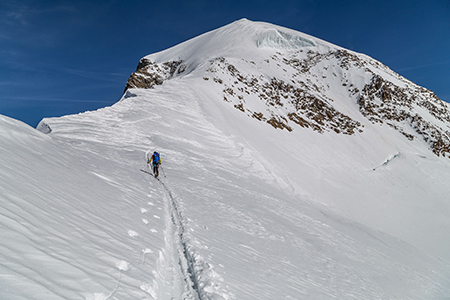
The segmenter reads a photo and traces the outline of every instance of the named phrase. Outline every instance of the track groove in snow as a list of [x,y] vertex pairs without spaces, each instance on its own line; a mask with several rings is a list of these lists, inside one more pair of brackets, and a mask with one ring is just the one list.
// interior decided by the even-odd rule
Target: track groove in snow
[[211,280],[207,274],[211,266],[203,261],[205,260],[201,256],[189,242],[189,239],[186,235],[186,227],[183,221],[184,219],[180,211],[177,201],[170,190],[165,183],[160,180],[158,180],[167,195],[167,202],[166,204],[169,210],[169,215],[172,227],[171,231],[173,235],[175,247],[178,257],[178,262],[183,282],[184,282],[187,295],[184,295],[183,299],[202,300],[222,300],[229,299],[230,297],[217,289],[218,285]]
[[175,245],[178,257],[178,262],[183,281],[185,282],[185,287],[189,295],[189,299],[196,299],[203,300],[199,291],[197,275],[194,271],[191,258],[184,237],[185,228],[182,222],[182,217],[179,211],[178,206],[168,187],[160,180],[158,180],[167,195],[167,206],[169,210],[169,215],[171,219],[172,231]]

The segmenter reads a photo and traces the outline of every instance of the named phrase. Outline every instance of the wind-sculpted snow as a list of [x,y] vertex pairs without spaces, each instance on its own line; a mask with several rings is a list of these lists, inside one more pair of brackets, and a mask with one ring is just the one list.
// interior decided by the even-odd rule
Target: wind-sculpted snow
[[[137,69],[164,75],[161,84],[153,84],[151,89],[128,88],[121,100],[111,107],[76,115],[44,119],[38,127],[47,135],[6,117],[0,117],[0,230],[0,277],[0,299],[111,299],[182,300],[363,299],[404,299],[425,300],[446,299],[450,293],[449,189],[450,160],[433,154],[420,138],[409,139],[397,129],[364,116],[358,100],[375,75],[385,74],[383,85],[376,89],[369,100],[378,105],[374,118],[378,118],[384,91],[410,87],[409,83],[385,67],[367,57],[338,49],[310,37],[316,46],[284,52],[268,47],[258,48],[249,32],[264,33],[271,25],[242,20],[195,39],[200,45],[189,41],[170,50],[146,57]],[[444,108],[437,99],[427,104],[428,92],[411,105],[428,122],[445,127]],[[159,181],[152,176],[144,158],[147,151],[160,151],[162,164]],[[219,48],[203,57],[215,45],[224,46],[223,40],[233,47],[242,43],[254,49],[241,57],[221,55],[232,48]],[[408,134],[420,134],[392,120]],[[300,125],[288,117],[295,112]],[[262,113],[261,121],[252,117],[253,113]],[[185,63],[186,73],[178,71]],[[272,116],[280,122],[268,122]],[[405,103],[402,97],[395,102]]]
[[277,30],[272,30],[261,34],[256,43],[259,48],[267,47],[272,48],[283,50],[290,50],[302,48],[306,47],[315,46],[314,42],[307,39]]
[[[388,155],[383,153],[393,150],[387,145],[377,148],[361,142],[365,139],[362,135],[351,135],[351,140],[341,145],[325,135],[318,143],[315,131],[284,131],[284,135],[270,126],[260,126],[224,101],[208,101],[210,95],[197,92],[204,79],[193,81],[171,81],[151,90],[129,89],[134,96],[125,98],[111,108],[76,116],[44,120],[53,130],[49,137],[64,144],[72,145],[71,152],[87,155],[95,168],[96,177],[104,182],[99,191],[126,188],[127,206],[113,213],[124,216],[115,229],[117,234],[108,241],[117,245],[110,254],[115,258],[79,268],[95,274],[102,270],[113,274],[107,287],[80,285],[87,299],[105,299],[114,291],[113,297],[159,299],[298,299],[298,295],[313,299],[388,299],[399,295],[403,299],[438,299],[447,295],[450,281],[447,261],[434,258],[433,249],[442,254],[449,248],[438,232],[429,225],[450,228],[447,222],[436,223],[436,218],[414,218],[415,211],[430,201],[421,191],[424,186],[437,192],[431,198],[442,206],[447,190],[437,188],[447,177],[443,175],[448,165],[439,160],[415,156],[414,151],[422,152],[426,149],[404,147],[402,156],[373,171]],[[157,149],[161,153],[164,173],[159,182],[138,169],[146,166],[142,155],[149,149]],[[423,181],[421,174],[428,171],[443,177]],[[98,221],[77,222],[79,228],[92,228]],[[107,203],[121,203],[124,195],[109,196]],[[111,167],[96,159],[97,155],[114,163]],[[128,262],[127,271],[116,266]],[[423,234],[433,231],[425,242]],[[122,239],[133,240],[132,244],[122,243]],[[352,154],[344,152],[353,144]],[[329,153],[332,148],[334,155],[326,156],[319,153]],[[347,218],[340,214],[350,211]]]
[[[135,188],[148,181],[129,173],[122,173],[127,169],[106,154],[108,147],[94,146],[88,151],[78,150],[74,146],[92,145],[90,141],[80,141],[70,140],[61,142],[17,122],[1,117],[0,126],[1,145],[0,200],[1,211],[0,216],[1,237],[0,254],[1,258],[0,269],[0,299],[113,299],[127,293],[123,286],[139,287],[140,280],[145,281],[148,263],[155,262],[148,253],[146,263],[138,260],[140,251],[149,247],[154,249],[163,244],[161,236],[152,235],[148,228],[158,228],[159,221],[148,219],[147,225],[141,222],[139,208],[147,206],[147,195],[158,196],[161,192]],[[160,214],[156,207],[153,213]],[[91,123],[85,123],[87,130]],[[76,135],[81,133],[72,131]]]

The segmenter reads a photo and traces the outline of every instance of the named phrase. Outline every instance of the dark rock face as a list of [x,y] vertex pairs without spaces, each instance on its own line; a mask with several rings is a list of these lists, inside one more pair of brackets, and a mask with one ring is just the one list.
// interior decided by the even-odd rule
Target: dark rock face
[[[294,126],[299,126],[311,129],[321,133],[325,131],[331,130],[337,133],[352,134],[361,131],[362,125],[334,108],[327,99],[320,99],[315,94],[310,92],[310,88],[304,83],[299,83],[295,85],[274,77],[269,80],[265,78],[260,78],[251,74],[243,74],[233,65],[224,58],[219,58],[211,61],[211,67],[208,72],[217,74],[219,69],[227,73],[231,78],[231,85],[218,78],[214,78],[214,82],[224,85],[223,92],[225,101],[236,103],[234,107],[254,118],[260,121],[265,122],[276,128],[292,131]],[[255,95],[266,104],[265,107],[270,111],[270,115],[266,116],[261,112],[255,111],[247,107],[245,99],[251,95]]]
[[[385,80],[380,76],[374,74],[370,83],[365,85],[358,101],[361,113],[373,123],[384,123],[397,130],[410,140],[414,140],[416,136],[423,138],[430,146],[433,152],[437,155],[450,156],[450,132],[436,124],[442,123],[450,124],[450,113],[445,104],[432,92],[424,88],[418,87],[414,90],[399,87]],[[417,134],[406,133],[404,125],[409,125]],[[430,116],[426,119],[434,119],[436,122],[427,121],[418,111],[424,112]]]
[[156,64],[145,58],[142,58],[139,63],[135,72],[131,74],[126,84],[125,91],[131,88],[140,88],[149,89],[156,85],[160,85],[166,80],[174,76],[175,73],[179,74],[183,73],[186,69],[186,65],[183,64],[183,61],[173,61],[167,62],[160,64]]

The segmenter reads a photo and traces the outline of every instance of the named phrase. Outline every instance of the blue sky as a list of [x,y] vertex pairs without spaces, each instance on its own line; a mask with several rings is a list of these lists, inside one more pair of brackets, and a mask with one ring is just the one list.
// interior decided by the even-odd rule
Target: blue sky
[[255,21],[263,21],[283,26],[309,34],[343,47],[366,54],[380,61],[402,75],[420,85],[432,90],[443,100],[450,102],[450,0],[404,1],[320,1],[260,0],[216,1],[207,0],[178,1],[173,0],[155,1],[134,0],[130,1],[111,0],[97,1],[63,1],[2,0],[0,4],[0,113],[23,121],[34,127],[43,117],[58,116],[92,110],[113,104],[120,99],[128,77],[134,71],[141,57],[170,47],[196,36],[243,18]]

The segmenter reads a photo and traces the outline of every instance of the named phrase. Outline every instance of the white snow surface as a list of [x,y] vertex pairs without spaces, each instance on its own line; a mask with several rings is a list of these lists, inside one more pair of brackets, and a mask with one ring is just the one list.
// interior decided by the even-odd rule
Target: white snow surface
[[[421,141],[409,141],[396,131],[385,126],[373,125],[358,114],[353,101],[337,103],[366,126],[362,134],[338,135],[333,132],[318,133],[308,129],[289,131],[275,129],[240,112],[219,97],[217,90],[203,80],[202,73],[191,65],[193,73],[174,78],[150,90],[132,89],[115,105],[92,112],[43,120],[38,127],[50,134],[45,134],[15,120],[0,115],[0,234],[0,299],[186,299],[190,300],[319,299],[448,299],[450,292],[450,245],[449,158],[435,156]],[[242,20],[149,57],[153,60],[167,61],[183,55],[182,60],[200,63],[219,53],[228,59],[239,56],[265,56],[261,52],[302,47],[332,47],[328,43],[281,27]],[[159,150],[163,162],[159,181],[147,173],[146,152]],[[239,50],[248,47],[253,50],[239,54]]]
[[294,50],[302,48],[313,48],[322,52],[327,52],[330,48],[337,49],[341,48],[319,39],[297,31],[267,23],[261,22],[253,22],[246,19],[242,19],[223,27],[206,33],[182,43],[171,48],[145,57],[153,62],[158,63],[169,61],[184,60],[191,69],[204,65],[210,59],[221,57],[247,59],[267,58],[267,54],[282,51]]

